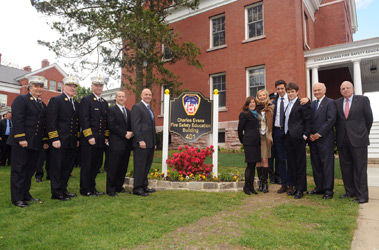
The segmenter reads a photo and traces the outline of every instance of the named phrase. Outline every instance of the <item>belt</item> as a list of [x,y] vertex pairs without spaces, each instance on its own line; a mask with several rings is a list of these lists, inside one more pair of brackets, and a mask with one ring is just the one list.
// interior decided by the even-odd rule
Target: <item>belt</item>
[[284,130],[284,127],[279,127],[276,126],[274,127],[275,129]]

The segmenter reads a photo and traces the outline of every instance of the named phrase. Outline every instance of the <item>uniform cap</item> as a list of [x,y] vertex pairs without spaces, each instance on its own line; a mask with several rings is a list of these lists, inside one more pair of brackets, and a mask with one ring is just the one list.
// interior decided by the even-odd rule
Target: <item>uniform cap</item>
[[92,84],[95,84],[104,85],[104,78],[99,76],[97,76],[89,78],[91,79]]
[[66,86],[66,84],[73,84],[77,86],[79,85],[79,81],[77,77],[71,76],[67,76],[69,77],[65,77],[63,80],[63,82]]
[[29,84],[38,84],[45,85],[46,82],[47,84],[47,79],[41,76],[32,76],[28,78],[29,82]]

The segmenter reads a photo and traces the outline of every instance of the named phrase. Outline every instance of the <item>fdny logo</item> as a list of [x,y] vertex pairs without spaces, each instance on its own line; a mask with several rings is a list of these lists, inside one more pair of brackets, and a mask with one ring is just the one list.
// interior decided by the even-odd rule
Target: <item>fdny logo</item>
[[189,115],[195,115],[199,108],[200,104],[200,98],[198,95],[192,94],[185,94],[182,99],[183,103],[183,106],[188,116]]

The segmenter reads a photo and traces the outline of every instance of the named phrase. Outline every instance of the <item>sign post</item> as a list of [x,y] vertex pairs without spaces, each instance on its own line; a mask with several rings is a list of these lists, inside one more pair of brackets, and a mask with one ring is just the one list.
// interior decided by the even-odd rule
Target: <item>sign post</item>
[[169,109],[170,93],[169,89],[167,89],[165,90],[164,99],[164,115],[163,134],[163,138],[162,157],[162,171],[164,174],[166,178],[167,175],[167,165],[166,161],[168,157],[168,152],[169,132]]
[[216,89],[214,90],[213,99],[213,130],[212,143],[214,147],[213,157],[212,159],[213,169],[213,173],[214,177],[217,177],[218,175],[218,126],[219,114],[218,110],[219,102],[219,97],[218,90]]

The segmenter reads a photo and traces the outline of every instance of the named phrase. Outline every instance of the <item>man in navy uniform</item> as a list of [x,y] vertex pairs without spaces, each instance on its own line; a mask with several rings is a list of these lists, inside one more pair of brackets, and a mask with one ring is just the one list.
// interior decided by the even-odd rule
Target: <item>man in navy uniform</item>
[[106,143],[108,142],[109,130],[107,130],[107,122],[108,102],[101,97],[104,85],[104,78],[100,77],[91,77],[93,93],[83,98],[82,99],[80,105],[79,119],[82,132],[80,143],[81,143],[81,162],[80,185],[80,194],[86,196],[92,196],[103,195],[103,192],[99,192],[96,188],[96,182],[95,180],[98,172],[98,168],[101,163],[102,157]]
[[130,154],[132,147],[132,139],[133,133],[131,130],[131,113],[124,105],[126,99],[126,94],[123,90],[116,93],[116,105],[110,108],[108,112],[108,127],[110,131],[109,140],[109,154],[107,158],[109,161],[107,171],[106,193],[111,196],[117,196],[117,193],[125,193],[123,185],[128,166]]
[[64,86],[62,95],[57,96],[50,99],[47,109],[47,129],[50,145],[50,152],[49,156],[51,165],[50,170],[50,179],[52,198],[53,199],[64,201],[76,196],[76,194],[68,192],[67,187],[69,178],[73,168],[75,159],[75,151],[79,145],[79,103],[73,99],[79,82],[76,77],[69,76],[63,79]]
[[[31,179],[36,170],[39,153],[42,147],[47,148],[47,137],[45,132],[46,118],[46,106],[41,100],[41,96],[44,90],[45,78],[41,76],[33,76],[29,78],[30,89],[28,94],[17,96],[12,105],[13,125],[8,143],[12,146],[11,184],[11,200],[14,205],[20,207],[28,207],[28,201],[40,201],[31,196],[30,191]],[[43,139],[46,143],[43,146]]]

